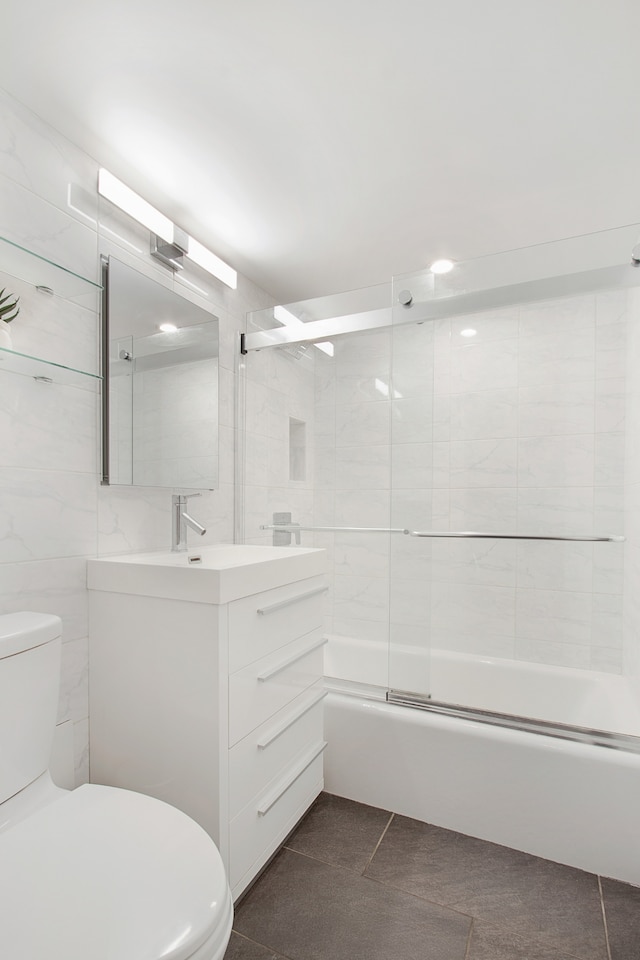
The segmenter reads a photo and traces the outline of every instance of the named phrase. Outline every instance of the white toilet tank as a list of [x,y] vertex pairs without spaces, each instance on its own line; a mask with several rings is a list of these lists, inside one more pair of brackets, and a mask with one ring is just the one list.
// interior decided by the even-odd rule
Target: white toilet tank
[[12,797],[45,772],[48,768],[57,715],[61,648],[61,619],[53,615],[21,612],[0,616],[0,803]]

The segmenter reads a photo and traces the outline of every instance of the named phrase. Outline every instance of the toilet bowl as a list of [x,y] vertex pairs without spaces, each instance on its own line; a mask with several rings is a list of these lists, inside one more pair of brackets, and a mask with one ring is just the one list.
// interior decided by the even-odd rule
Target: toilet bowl
[[[53,734],[57,696],[61,625],[58,617],[24,613],[0,616],[0,920],[0,954],[12,960],[188,960],[222,960],[230,936],[233,913],[232,900],[221,857],[213,841],[191,818],[162,801],[119,788],[88,784],[68,792],[53,785],[46,767]],[[45,717],[50,729],[44,737]]]

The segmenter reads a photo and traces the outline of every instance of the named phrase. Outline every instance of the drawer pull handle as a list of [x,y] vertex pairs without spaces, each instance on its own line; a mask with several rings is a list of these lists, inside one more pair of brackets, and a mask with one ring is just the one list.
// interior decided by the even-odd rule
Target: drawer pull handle
[[281,723],[277,727],[273,728],[257,742],[257,747],[261,750],[266,748],[297,721],[308,712],[328,695],[328,691],[323,690],[307,703],[292,716],[288,717]]
[[258,682],[264,682],[304,657],[311,652],[324,645],[328,642],[328,638],[322,638],[304,649],[296,653],[272,667],[257,676]]
[[262,608],[257,609],[257,615],[266,615],[288,606],[299,601],[327,592],[329,587],[325,585],[287,599],[279,601]]
[[324,740],[321,744],[313,748],[311,752],[304,757],[300,766],[283,781],[263,798],[261,803],[257,810],[258,816],[265,816],[284,794],[299,778],[314,761],[326,748],[328,743]]

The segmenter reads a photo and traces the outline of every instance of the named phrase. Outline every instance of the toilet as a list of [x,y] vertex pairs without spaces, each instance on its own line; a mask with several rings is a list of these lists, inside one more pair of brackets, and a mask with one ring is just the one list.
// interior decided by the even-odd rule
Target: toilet
[[233,914],[232,900],[220,854],[210,837],[188,816],[162,801],[119,788],[89,784],[70,791],[54,786],[48,768],[57,712],[61,647],[61,620],[55,616],[25,612],[0,616],[0,955],[11,960],[174,960],[222,960],[230,937]]

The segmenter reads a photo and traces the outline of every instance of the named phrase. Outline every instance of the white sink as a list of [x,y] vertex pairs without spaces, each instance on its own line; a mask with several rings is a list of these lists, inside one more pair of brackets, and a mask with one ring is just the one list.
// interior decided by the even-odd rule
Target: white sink
[[191,550],[187,553],[163,552],[121,555],[88,560],[88,588],[105,591],[219,604],[324,573],[326,564],[324,549],[221,544],[203,547],[200,551]]

